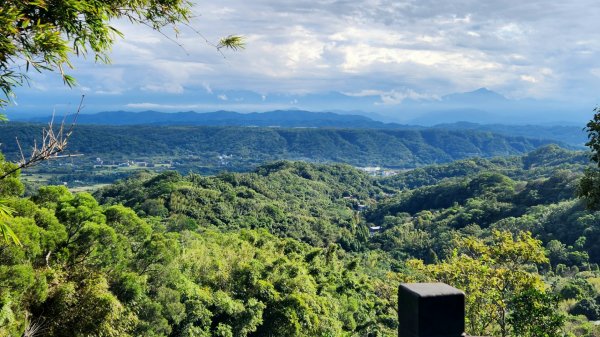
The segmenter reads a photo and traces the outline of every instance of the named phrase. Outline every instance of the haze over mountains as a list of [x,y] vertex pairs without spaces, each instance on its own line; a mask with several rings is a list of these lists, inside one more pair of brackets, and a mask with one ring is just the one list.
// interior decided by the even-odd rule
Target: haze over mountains
[[495,123],[510,124],[581,125],[589,119],[593,106],[579,106],[575,104],[528,99],[518,100],[509,99],[500,94],[485,88],[481,88],[471,92],[450,94],[437,99],[416,99],[408,98],[402,101],[400,108],[406,115],[407,119],[411,124],[430,125],[463,121],[485,124]]
[[[396,123],[392,124],[374,120],[365,116],[355,115],[344,115],[328,112],[313,112],[297,110],[278,110],[261,113],[241,113],[229,111],[220,111],[204,113],[199,113],[191,111],[186,112],[168,113],[153,111],[133,112],[125,111],[103,112],[95,114],[83,114],[78,117],[77,124],[120,125],[192,125],[215,126],[251,126],[274,127],[338,127],[361,128],[402,128],[408,127]],[[34,122],[45,122],[50,117],[39,117],[28,120]]]
[[[565,112],[568,107],[550,103],[531,100],[511,100],[491,90],[482,88],[471,92],[452,94],[438,98],[404,97],[401,103],[394,106],[402,112],[405,122],[401,122],[398,114],[385,113],[379,114],[371,114],[360,111],[349,112],[349,106],[340,103],[339,109],[333,109],[328,112],[318,112],[296,109],[284,109],[262,112],[238,112],[228,111],[198,112],[192,111],[180,112],[147,110],[141,111],[110,111],[79,115],[77,124],[89,124],[119,126],[138,125],[169,126],[225,126],[248,127],[317,128],[390,129],[399,130],[422,130],[430,128],[459,131],[464,130],[488,132],[515,137],[524,137],[540,140],[552,140],[560,144],[580,148],[585,144],[587,138],[583,128],[591,113],[584,111],[569,114]],[[334,93],[328,96],[303,95],[301,100],[316,105],[320,102],[353,102],[355,108],[360,108],[369,99],[373,99],[374,94],[352,95]],[[238,91],[224,96],[229,97],[221,106],[228,107],[229,98],[236,97],[239,101],[250,102],[267,100],[264,96],[258,97],[256,93]],[[42,117],[18,116],[12,120],[46,123],[51,117],[46,115]],[[270,100],[284,99],[281,97],[269,97]],[[565,119],[571,122],[558,122]]]
[[[220,111],[204,113],[198,113],[193,111],[173,113],[150,111],[137,112],[123,111],[103,112],[95,114],[80,114],[77,121],[78,124],[125,126],[129,125],[180,126],[224,126],[306,128],[345,128],[368,129],[404,129],[421,130],[430,128],[422,126],[382,122],[365,116],[352,114],[341,114],[329,112],[314,112],[298,110],[279,110],[260,113],[242,113],[227,111]],[[467,130],[489,132],[510,136],[517,136],[538,139],[553,140],[576,147],[583,146],[587,138],[581,126],[531,125],[483,124],[468,122],[455,122],[435,125],[431,128],[452,130]],[[30,122],[45,123],[52,117],[47,116],[27,119]],[[461,98],[452,98],[457,100]]]
[[[528,99],[509,99],[491,90],[481,88],[470,92],[455,93],[439,97],[422,96],[411,91],[386,93],[374,91],[351,93],[336,92],[305,94],[261,94],[253,91],[233,90],[202,92],[196,92],[193,97],[186,96],[174,97],[161,93],[156,93],[150,102],[145,96],[133,94],[125,98],[90,94],[86,95],[86,113],[95,113],[103,111],[132,111],[136,112],[155,111],[171,112],[186,111],[208,112],[221,111],[236,111],[241,113],[296,110],[333,112],[341,114],[362,115],[378,121],[406,124],[430,126],[442,123],[452,123],[462,121],[484,124],[496,123],[511,124],[573,125],[582,127],[590,119],[595,102],[564,102]],[[20,102],[19,106],[12,107],[9,116],[13,120],[26,120],[32,117],[47,116],[50,110],[40,110],[32,103]],[[74,101],[72,97],[48,98],[48,103],[44,109],[56,102],[57,112],[74,111],[73,106],[65,107],[62,103]]]

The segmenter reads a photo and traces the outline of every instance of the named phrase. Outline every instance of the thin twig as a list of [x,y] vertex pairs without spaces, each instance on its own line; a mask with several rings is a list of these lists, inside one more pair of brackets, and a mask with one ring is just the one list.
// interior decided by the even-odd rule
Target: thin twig
[[18,146],[20,153],[22,162],[23,161],[25,161],[24,153],[23,152],[20,142],[19,143],[18,137],[15,137],[16,142]]
[[18,170],[34,166],[46,160],[59,158],[79,156],[75,154],[63,155],[58,155],[61,153],[67,148],[69,138],[71,136],[77,121],[77,118],[83,107],[85,95],[82,95],[78,108],[69,127],[65,133],[65,127],[66,115],[61,123],[59,128],[55,134],[54,123],[55,116],[54,112],[48,127],[42,130],[42,138],[40,146],[38,148],[38,142],[34,138],[34,144],[30,155],[28,159],[26,159],[20,143],[17,137],[17,144],[20,150],[21,158],[16,167],[0,175],[0,180],[4,179]]
[[226,57],[224,53],[222,52],[220,47],[216,44],[210,41],[199,31],[188,23],[182,23],[183,25],[191,30],[203,39],[204,39],[206,44],[215,48],[221,55],[225,60],[226,58]]
[[143,21],[140,21],[141,24],[153,29],[156,31],[171,42],[176,44],[178,46],[189,56],[190,54],[182,43],[179,42],[175,39],[169,36],[160,29],[156,29],[151,25]]

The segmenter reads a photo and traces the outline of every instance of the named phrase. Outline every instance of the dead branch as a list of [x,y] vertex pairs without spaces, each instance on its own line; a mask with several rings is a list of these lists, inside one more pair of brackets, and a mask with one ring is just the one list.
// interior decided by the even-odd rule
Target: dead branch
[[30,154],[26,157],[18,138],[16,140],[20,153],[21,158],[17,163],[16,167],[0,175],[0,180],[4,179],[18,170],[28,168],[36,165],[46,160],[69,157],[80,156],[74,154],[60,155],[67,147],[69,139],[76,124],[78,116],[82,109],[85,95],[82,95],[80,102],[71,122],[65,130],[66,116],[64,117],[56,132],[54,126],[54,112],[48,127],[43,129],[41,142],[38,147],[38,141],[34,139],[34,144]]

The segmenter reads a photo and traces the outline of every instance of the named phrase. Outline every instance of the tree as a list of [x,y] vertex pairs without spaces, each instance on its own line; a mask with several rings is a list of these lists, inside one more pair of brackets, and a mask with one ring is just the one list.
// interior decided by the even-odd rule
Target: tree
[[580,182],[578,193],[578,195],[584,199],[589,209],[596,210],[600,209],[600,108],[593,109],[595,113],[593,117],[587,124],[585,129],[588,133],[588,142],[585,144],[591,149],[591,154],[590,158],[594,165],[593,167],[587,169]]
[[[28,81],[27,73],[31,67],[39,72],[44,70],[60,72],[65,84],[72,87],[75,83],[75,79],[64,72],[64,67],[72,68],[71,55],[85,56],[91,51],[96,62],[110,63],[108,54],[116,37],[123,37],[121,33],[110,24],[111,20],[126,18],[132,23],[146,25],[162,33],[164,28],[172,25],[177,33],[177,25],[187,25],[191,17],[192,2],[188,0],[102,0],[98,1],[76,0],[4,0],[0,9],[0,89],[4,95],[0,97],[0,108],[5,107],[14,96],[13,88]],[[4,180],[19,170],[58,156],[66,147],[73,126],[64,132],[62,123],[56,136],[52,124],[43,132],[43,143],[39,148],[35,147],[28,158],[22,153],[18,165],[9,169],[0,170],[0,180]],[[0,200],[0,233],[8,243],[9,236],[17,245],[18,239],[9,227],[10,211]],[[244,42],[241,36],[229,35],[214,46],[219,50],[223,48],[239,49],[244,47]],[[0,113],[0,122],[6,121],[6,116]]]
[[575,315],[583,315],[590,320],[595,321],[600,318],[600,306],[592,299],[584,298],[576,303],[569,311],[570,314]]
[[[511,329],[532,331],[545,328],[538,326],[532,326],[521,320],[527,317],[523,312],[526,307],[519,307],[521,294],[531,291],[535,294],[544,293],[544,283],[537,273],[530,272],[531,268],[539,264],[547,264],[548,260],[540,241],[533,238],[529,232],[522,232],[514,236],[509,232],[494,231],[488,242],[472,237],[456,239],[455,245],[457,248],[449,258],[438,264],[426,265],[418,260],[410,260],[408,265],[423,273],[431,279],[447,283],[466,292],[466,320],[468,333],[478,335],[493,335],[508,336]],[[541,300],[531,305],[544,312],[552,310],[546,307],[552,303],[541,295],[537,297],[532,295],[522,300]]]
[[558,299],[554,296],[545,292],[534,289],[529,289],[513,297],[511,304],[513,309],[508,320],[512,327],[514,336],[525,337],[558,337],[563,336],[561,329],[564,323],[565,319],[564,315],[558,312]]
[[[97,1],[79,0],[4,0],[0,9],[0,88],[5,96],[0,98],[0,107],[6,106],[14,95],[13,88],[28,81],[27,72],[31,68],[37,71],[55,71],[60,73],[66,85],[71,86],[75,85],[75,79],[64,72],[66,68],[72,68],[71,55],[78,57],[92,53],[96,62],[109,63],[108,53],[116,38],[124,36],[109,23],[122,17],[133,23],[148,26],[164,34],[163,29],[172,25],[177,35],[179,25],[187,25],[192,15],[191,8],[193,4],[190,0],[101,0]],[[239,36],[230,35],[213,46],[219,50],[223,48],[239,49],[244,47],[244,40]]]

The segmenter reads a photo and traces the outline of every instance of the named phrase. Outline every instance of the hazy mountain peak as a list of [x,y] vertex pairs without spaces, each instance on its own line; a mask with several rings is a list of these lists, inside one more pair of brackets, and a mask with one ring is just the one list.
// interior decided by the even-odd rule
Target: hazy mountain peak
[[494,101],[496,102],[500,101],[505,102],[509,100],[502,95],[486,88],[483,87],[476,90],[468,92],[451,94],[442,97],[442,101],[448,102],[466,104],[480,104],[486,102]]
[[475,90],[467,93],[475,94],[490,95],[488,94],[496,95],[500,95],[495,92],[485,87],[481,87],[481,88]]

